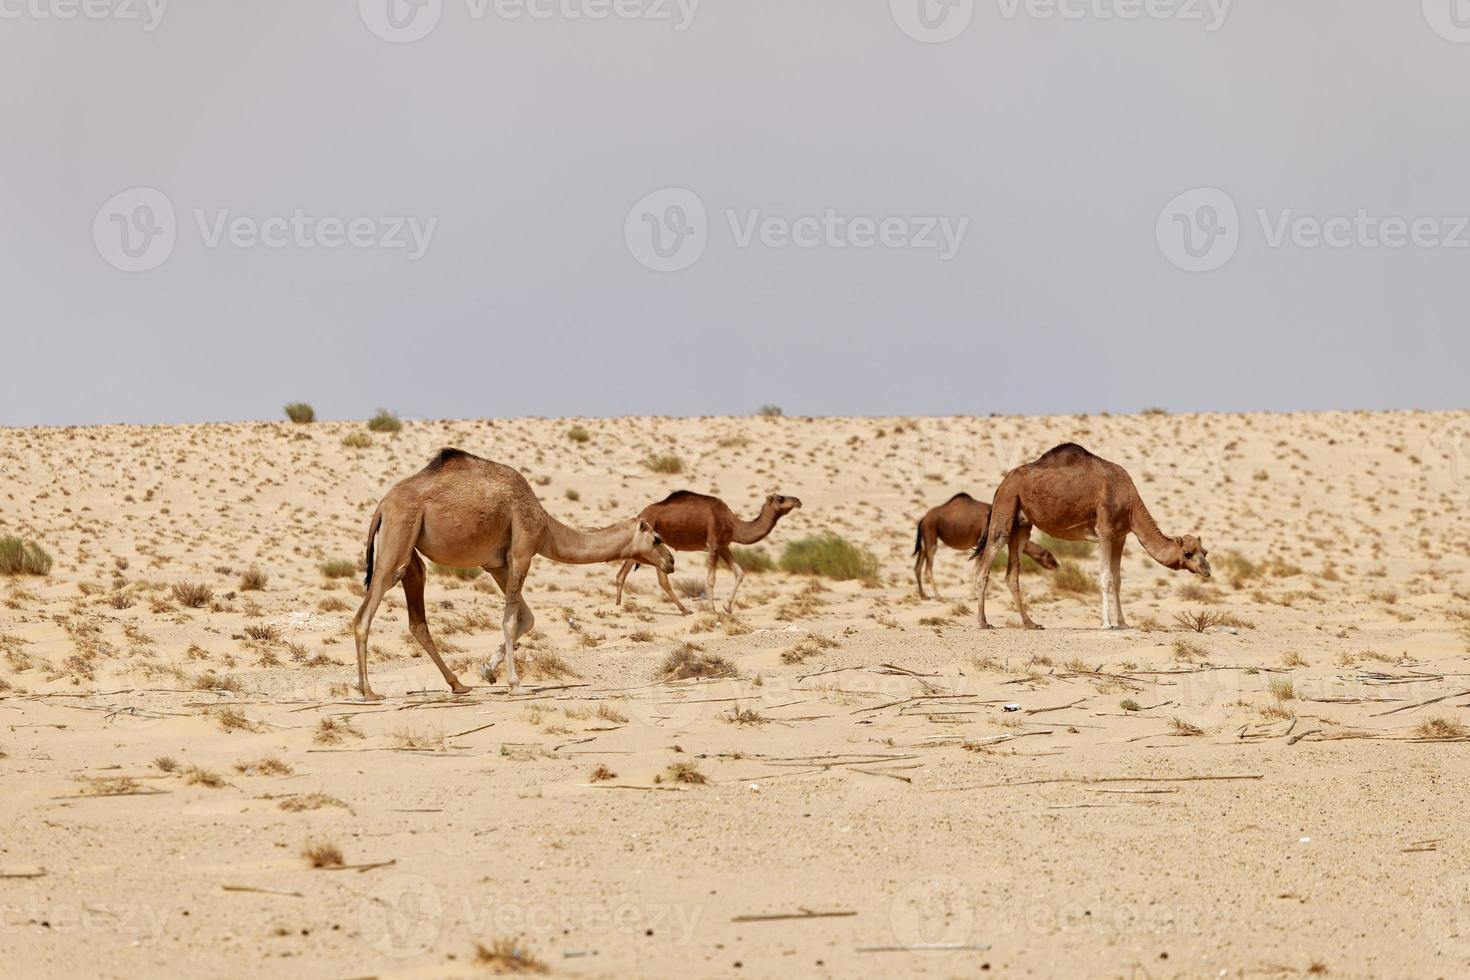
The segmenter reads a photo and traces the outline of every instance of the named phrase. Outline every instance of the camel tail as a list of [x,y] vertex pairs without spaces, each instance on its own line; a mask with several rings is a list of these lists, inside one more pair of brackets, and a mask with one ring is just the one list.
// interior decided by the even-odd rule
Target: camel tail
[[918,525],[916,531],[916,539],[913,554],[915,556],[919,555],[922,549],[922,520]]
[[370,523],[369,532],[367,541],[365,562],[366,566],[365,581],[365,588],[371,590],[374,571],[375,547],[377,534],[381,524],[381,510],[379,509],[374,515]]
[[986,548],[988,533],[988,527],[981,534],[975,547],[972,552],[970,559],[975,560],[979,559],[983,554]]

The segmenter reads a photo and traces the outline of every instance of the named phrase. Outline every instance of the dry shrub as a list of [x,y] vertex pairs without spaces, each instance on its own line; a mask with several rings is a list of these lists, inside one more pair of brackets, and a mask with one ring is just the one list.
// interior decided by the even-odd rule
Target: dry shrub
[[248,775],[283,776],[292,774],[294,770],[290,765],[275,757],[269,756],[252,761],[238,762],[234,764],[234,768],[239,774]]
[[222,730],[227,733],[239,730],[254,732],[260,731],[260,726],[251,720],[236,708],[226,707],[209,712]]
[[1201,728],[1176,716],[1171,719],[1169,724],[1172,734],[1180,736],[1191,737],[1201,736],[1205,733]]
[[1289,679],[1276,678],[1270,681],[1268,687],[1271,694],[1278,701],[1287,701],[1295,699],[1296,695],[1293,682]]
[[321,719],[313,738],[314,742],[321,744],[335,744],[348,737],[363,738],[364,734],[352,726],[350,720],[339,717],[329,716]]
[[220,775],[193,764],[183,771],[183,777],[187,785],[202,785],[209,788],[221,788],[229,785]]
[[522,944],[504,938],[494,940],[489,947],[481,943],[476,943],[475,963],[493,973],[502,974],[529,973],[534,974],[550,973],[550,967],[536,957]]
[[309,866],[316,869],[329,868],[339,868],[344,866],[345,861],[341,851],[337,846],[328,842],[310,842],[303,847],[302,854]]
[[1214,611],[1204,610],[1196,612],[1182,612],[1175,615],[1174,620],[1177,624],[1196,633],[1202,633],[1221,624],[1223,619],[1222,615]]
[[599,765],[594,769],[589,778],[591,782],[595,782],[608,781],[617,778],[617,773],[613,771],[604,765]]
[[525,677],[550,680],[558,680],[568,677],[577,678],[582,676],[563,658],[557,652],[546,650],[533,650],[522,664],[522,673]]
[[174,584],[171,589],[171,593],[175,601],[189,608],[200,608],[210,603],[213,598],[213,590],[209,585],[202,583],[183,582]]
[[242,574],[239,587],[241,591],[263,591],[269,580],[268,573],[253,565]]
[[667,766],[667,771],[671,780],[676,783],[698,785],[707,784],[709,780],[707,776],[698,768],[697,764],[691,761],[677,761]]
[[244,632],[250,639],[262,642],[274,642],[280,638],[281,634],[280,628],[274,624],[252,624],[244,628]]
[[279,808],[288,812],[299,812],[315,810],[329,806],[349,809],[346,803],[337,798],[318,792],[314,793],[292,796],[282,799],[279,804]]
[[1435,740],[1443,740],[1460,739],[1470,736],[1470,729],[1457,720],[1441,716],[1435,716],[1423,720],[1414,730],[1414,734],[1420,738]]
[[672,454],[651,454],[642,461],[642,465],[653,472],[668,475],[681,474],[684,470],[684,463],[679,456]]
[[722,718],[729,723],[740,726],[757,725],[765,725],[769,720],[754,709],[742,708],[738,705],[722,714]]
[[1092,576],[1087,573],[1075,562],[1061,558],[1057,569],[1053,572],[1051,577],[1052,587],[1058,591],[1073,593],[1089,593],[1095,589],[1095,583]]
[[716,654],[707,654],[691,643],[686,642],[668,654],[659,668],[659,673],[664,680],[678,680],[692,678],[730,678],[738,676],[738,670],[730,660]]

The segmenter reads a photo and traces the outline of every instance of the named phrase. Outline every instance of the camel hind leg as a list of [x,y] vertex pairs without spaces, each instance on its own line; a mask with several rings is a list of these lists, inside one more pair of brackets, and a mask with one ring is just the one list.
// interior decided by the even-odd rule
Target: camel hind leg
[[978,594],[977,606],[979,626],[984,629],[994,628],[986,620],[985,609],[986,592],[991,569],[1003,541],[1010,542],[1019,508],[1019,502],[1014,492],[1004,493],[1005,487],[1004,481],[995,498],[988,527],[985,547],[979,559],[980,563],[975,571]]
[[1020,586],[1020,556],[1029,538],[1031,526],[1022,522],[1009,537],[1006,582],[1017,606],[1024,628],[1031,630],[1039,630],[1043,628],[1028,616]]
[[410,632],[429,656],[455,694],[466,694],[470,689],[462,684],[454,672],[446,665],[431,637],[426,620],[424,597],[426,578],[424,561],[415,550],[411,555],[403,576],[402,583],[405,594]]
[[718,558],[728,566],[735,579],[731,594],[726,605],[726,614],[733,614],[735,596],[746,574],[745,570],[735,561],[728,545],[723,545],[717,554]]
[[352,620],[357,657],[359,694],[366,700],[382,700],[381,696],[372,691],[368,679],[367,667],[368,643],[372,620],[385,594],[405,576],[422,523],[417,515],[407,518],[384,514],[374,539],[368,547],[374,549],[372,577],[368,583],[365,598]]
[[624,583],[636,563],[631,559],[624,562],[620,569],[616,578],[616,593],[615,606],[621,606],[621,602],[624,589]]

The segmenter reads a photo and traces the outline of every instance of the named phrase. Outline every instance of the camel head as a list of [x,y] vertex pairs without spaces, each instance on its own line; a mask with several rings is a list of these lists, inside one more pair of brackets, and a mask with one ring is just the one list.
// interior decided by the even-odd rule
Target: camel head
[[777,516],[782,516],[795,509],[799,509],[802,505],[799,498],[777,494],[770,494],[766,499],[766,507],[772,508]]
[[1176,539],[1181,549],[1181,562],[1179,567],[1209,579],[1212,573],[1207,557],[1207,552],[1199,538],[1191,535],[1187,535]]
[[1050,551],[1043,550],[1039,558],[1036,559],[1037,563],[1044,569],[1048,571],[1054,571],[1059,567],[1057,559],[1052,555]]
[[649,521],[639,518],[637,522],[627,557],[634,559],[637,563],[651,565],[666,574],[672,573],[675,566],[673,555]]

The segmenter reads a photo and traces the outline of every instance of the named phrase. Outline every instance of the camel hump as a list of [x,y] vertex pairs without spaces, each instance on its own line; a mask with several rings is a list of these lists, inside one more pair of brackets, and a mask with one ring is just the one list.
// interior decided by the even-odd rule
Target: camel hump
[[958,492],[945,502],[948,503],[959,500],[974,501],[974,498],[966,492]]
[[661,503],[672,503],[682,501],[712,499],[705,495],[685,490],[671,492]]
[[1095,455],[1078,444],[1072,443],[1064,443],[1053,448],[1038,458],[1037,463],[1047,462],[1063,464],[1098,459]]
[[441,449],[437,455],[429,462],[427,469],[431,471],[437,470],[450,463],[462,460],[474,460],[486,462],[479,457],[457,448],[447,447]]

